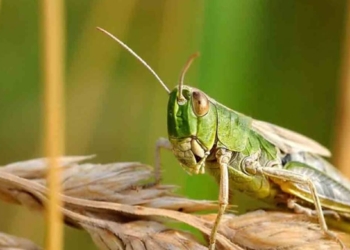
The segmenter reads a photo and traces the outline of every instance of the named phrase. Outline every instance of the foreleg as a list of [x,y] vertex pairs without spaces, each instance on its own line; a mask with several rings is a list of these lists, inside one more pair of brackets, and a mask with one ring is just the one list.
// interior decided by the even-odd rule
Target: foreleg
[[158,184],[161,180],[162,176],[161,175],[161,149],[163,149],[172,150],[172,146],[169,140],[165,138],[159,138],[156,143],[155,152],[155,168],[154,172],[155,176],[155,184]]
[[228,165],[232,155],[232,152],[229,151],[225,149],[219,149],[216,154],[216,157],[220,167],[220,182],[219,205],[219,211],[218,211],[216,219],[213,226],[209,240],[209,250],[214,250],[215,248],[216,237],[218,229],[222,216],[224,213],[226,209],[228,203],[229,193],[228,167]]

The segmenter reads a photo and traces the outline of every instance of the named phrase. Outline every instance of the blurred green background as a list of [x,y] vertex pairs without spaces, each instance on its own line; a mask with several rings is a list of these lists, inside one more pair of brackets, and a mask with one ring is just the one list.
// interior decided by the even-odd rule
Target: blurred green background
[[[180,71],[189,55],[199,50],[201,54],[187,74],[186,83],[199,88],[218,101],[234,109],[256,118],[278,124],[309,136],[332,149],[336,126],[335,119],[345,21],[346,1],[336,0],[319,1],[315,0],[293,1],[224,0],[220,1],[199,0],[189,1],[182,0],[124,1],[70,0],[66,4],[66,155],[98,154],[95,162],[138,161],[153,165],[155,142],[160,137],[166,137],[166,115],[167,95],[156,80],[139,62],[112,40],[96,30],[96,26],[102,27],[119,37],[148,62],[167,84],[171,88],[176,85]],[[43,156],[43,87],[40,61],[42,49],[42,40],[40,34],[40,2],[25,0],[2,0],[0,9],[0,165]],[[218,187],[209,176],[189,176],[181,168],[170,152],[163,152],[164,182],[180,185],[179,193],[198,199],[217,199]],[[33,240],[43,246],[45,225],[41,215],[32,213],[23,208],[0,202],[0,230]],[[66,228],[65,239],[65,249],[96,249],[87,233]]]

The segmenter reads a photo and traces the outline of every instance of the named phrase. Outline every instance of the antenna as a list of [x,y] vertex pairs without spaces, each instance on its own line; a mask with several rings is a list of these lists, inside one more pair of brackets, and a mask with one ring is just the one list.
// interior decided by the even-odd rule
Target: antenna
[[183,95],[182,92],[182,88],[184,84],[183,85],[185,75],[187,71],[191,65],[195,58],[196,58],[200,55],[198,51],[190,56],[186,62],[184,67],[181,73],[180,78],[178,89],[178,95],[177,100],[178,98],[178,103],[182,104],[186,102],[186,100]]
[[99,27],[96,28],[116,41],[125,49],[129,52],[143,64],[155,77],[160,83],[167,92],[169,95],[170,91],[168,88],[160,78],[150,66],[139,56],[130,48],[120,40],[116,37],[107,31]]

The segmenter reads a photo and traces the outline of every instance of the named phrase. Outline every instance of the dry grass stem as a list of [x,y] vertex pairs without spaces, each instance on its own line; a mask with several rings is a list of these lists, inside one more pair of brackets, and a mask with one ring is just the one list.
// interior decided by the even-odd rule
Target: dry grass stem
[[61,201],[58,196],[61,192],[61,185],[59,173],[59,164],[57,158],[64,154],[64,75],[65,61],[64,57],[65,53],[65,29],[64,0],[41,0],[41,12],[42,18],[41,22],[42,30],[42,67],[44,87],[44,105],[45,151],[50,166],[47,177],[48,181],[48,196],[50,201],[47,205],[47,213],[46,248],[48,250],[59,250],[63,249],[63,232],[62,215],[60,212]]
[[[207,238],[216,214],[199,215],[194,212],[207,212],[217,208],[217,204],[211,201],[204,201],[193,200],[178,196],[173,193],[175,186],[170,185],[152,184],[154,175],[152,167],[138,163],[120,163],[104,164],[80,163],[92,157],[64,157],[59,160],[61,168],[62,193],[60,197],[64,204],[61,208],[66,224],[72,226],[83,229],[89,233],[97,246],[101,249],[131,249],[140,250],[147,249],[151,250],[164,249],[206,249],[206,243],[202,242],[190,233],[171,228],[166,223],[175,221],[187,224],[201,231]],[[218,249],[341,249],[335,241],[325,238],[319,227],[304,216],[291,213],[257,211],[239,216],[231,214],[225,214],[218,239]],[[46,159],[33,160],[15,163],[0,168],[0,198],[9,202],[20,204],[32,209],[43,211],[47,201],[47,188],[46,177],[48,168]],[[339,235],[345,242],[345,235]]]
[[347,1],[347,6],[345,11],[346,15],[346,22],[344,26],[344,33],[343,42],[342,57],[341,80],[339,89],[338,108],[337,113],[336,128],[336,135],[335,148],[334,152],[336,152],[335,159],[335,165],[350,179],[350,171],[348,159],[348,155],[350,148],[350,129],[349,131],[350,123],[350,69],[349,71],[350,63],[350,1]]

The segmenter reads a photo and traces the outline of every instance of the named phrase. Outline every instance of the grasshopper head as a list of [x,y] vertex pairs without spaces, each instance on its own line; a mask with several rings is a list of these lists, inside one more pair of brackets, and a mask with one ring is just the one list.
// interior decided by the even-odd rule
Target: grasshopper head
[[173,146],[175,155],[185,169],[191,172],[195,169],[196,165],[213,146],[216,138],[217,116],[215,107],[207,96],[199,90],[183,85],[184,77],[187,70],[193,61],[199,54],[195,53],[189,58],[182,71],[178,88],[176,88],[171,92],[151,67],[139,56],[123,42],[104,29],[98,28],[117,42],[128,51],[136,58],[153,74],[169,95],[168,112],[168,130],[169,138]]
[[[184,85],[182,85],[180,94],[178,87],[170,92],[168,106],[168,133],[169,139],[173,146],[173,150],[175,155],[186,170],[190,172],[195,172],[195,168],[198,168],[198,163],[205,155],[209,153],[215,143],[217,123],[217,114],[215,106],[207,95],[203,92],[197,89]],[[182,95],[182,99],[178,97]]]

